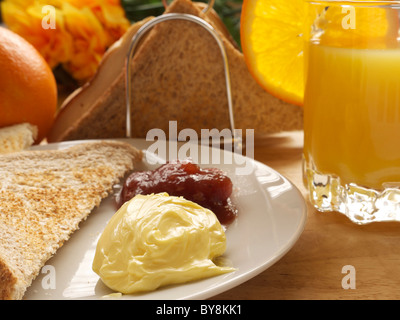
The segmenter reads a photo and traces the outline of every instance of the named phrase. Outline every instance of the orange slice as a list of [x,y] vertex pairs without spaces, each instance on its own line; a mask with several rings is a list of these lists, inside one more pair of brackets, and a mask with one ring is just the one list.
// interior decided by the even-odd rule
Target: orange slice
[[250,72],[259,84],[267,91],[284,101],[298,105],[303,105],[304,85],[303,36],[302,38],[306,3],[302,0],[244,0],[242,7],[241,20],[241,44],[246,63]]

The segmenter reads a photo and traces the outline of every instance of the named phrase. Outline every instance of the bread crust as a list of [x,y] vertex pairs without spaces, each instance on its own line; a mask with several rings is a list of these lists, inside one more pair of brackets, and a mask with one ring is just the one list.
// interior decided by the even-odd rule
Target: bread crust
[[94,142],[81,143],[67,149],[55,150],[28,151],[0,156],[0,299],[22,299],[25,292],[44,264],[69,238],[73,232],[79,229],[79,223],[87,218],[91,211],[100,204],[101,200],[110,194],[115,183],[133,168],[135,164],[142,159],[142,152],[127,143],[116,141],[92,141]]
[[20,296],[20,294],[18,294],[18,290],[15,285],[17,281],[17,279],[13,274],[4,261],[0,258],[0,298],[3,300],[12,300]]

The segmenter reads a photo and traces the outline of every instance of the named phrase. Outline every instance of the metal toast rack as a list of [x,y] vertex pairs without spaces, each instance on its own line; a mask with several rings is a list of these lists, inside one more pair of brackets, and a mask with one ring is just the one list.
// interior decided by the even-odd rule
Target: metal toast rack
[[[156,25],[165,21],[176,20],[183,20],[190,21],[199,25],[209,32],[217,43],[220,50],[224,67],[227,100],[228,104],[229,118],[232,136],[233,148],[234,152],[242,152],[242,136],[235,129],[234,113],[233,109],[232,100],[231,85],[228,61],[224,45],[219,35],[211,25],[203,19],[193,15],[180,13],[168,13],[159,16],[145,23],[137,32],[132,39],[130,45],[126,58],[126,62],[125,66],[126,70],[126,75],[125,79],[126,85],[126,137],[131,138],[132,125],[131,121],[132,107],[131,102],[132,100],[131,67],[132,60],[137,46],[141,38]],[[214,0],[210,0],[206,8],[202,12],[207,13],[212,7]]]

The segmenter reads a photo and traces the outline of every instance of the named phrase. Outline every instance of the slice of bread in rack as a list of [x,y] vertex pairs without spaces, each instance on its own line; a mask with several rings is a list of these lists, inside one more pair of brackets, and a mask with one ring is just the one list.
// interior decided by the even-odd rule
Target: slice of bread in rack
[[[159,128],[168,133],[169,121],[176,120],[178,124],[178,129],[191,128],[196,130],[217,128],[221,130],[230,127],[223,62],[220,50],[214,38],[202,27],[190,21],[174,20],[160,23],[150,30],[137,48],[132,63],[132,137],[144,137],[150,129]],[[222,39],[228,58],[232,91],[232,98],[236,128],[241,129],[254,129],[256,134],[265,134],[302,128],[302,108],[282,101],[262,89],[248,71],[243,55],[227,35],[218,16],[211,10],[206,14],[201,11],[205,7],[189,0],[174,0],[164,13],[184,13],[200,17],[212,25]],[[51,141],[109,137],[123,137],[125,133],[125,73],[124,66],[117,62],[121,72],[114,78],[110,78],[107,89],[97,86],[98,80],[90,82],[65,102],[57,116],[52,130],[48,138]],[[107,79],[108,69],[112,69],[114,63],[108,58],[104,58],[95,77],[97,79]],[[125,57],[128,46],[118,45],[112,51],[125,50]],[[90,90],[98,93],[94,99],[88,98]],[[129,43],[132,35],[122,40]]]
[[134,168],[136,162],[140,161],[142,157],[142,152],[125,142],[107,140],[86,142],[61,150],[49,150],[25,151],[0,156],[0,299],[22,299],[25,292],[44,264],[71,235],[79,227],[79,223],[86,218],[92,210],[100,204],[101,200],[110,194],[115,183],[127,173]]

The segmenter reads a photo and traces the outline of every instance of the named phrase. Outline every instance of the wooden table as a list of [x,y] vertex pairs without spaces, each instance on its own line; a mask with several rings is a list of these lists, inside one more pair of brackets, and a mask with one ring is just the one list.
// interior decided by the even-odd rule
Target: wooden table
[[[306,200],[308,208],[308,216],[304,230],[299,239],[289,252],[275,264],[260,274],[241,285],[214,297],[213,299],[246,300],[283,299],[400,299],[400,223],[375,223],[363,226],[357,225],[351,222],[343,215],[339,213],[319,213],[309,204],[307,191],[303,186],[301,169],[302,157],[302,132],[292,132],[255,139],[255,159],[273,168],[293,182],[302,193]],[[351,273],[342,273],[342,268],[349,265],[354,267],[355,289],[343,289],[342,284],[342,279]]]

